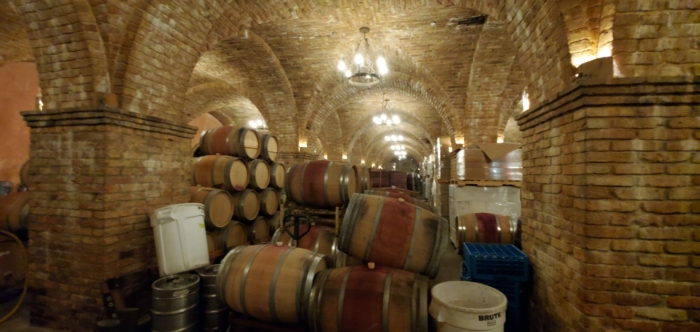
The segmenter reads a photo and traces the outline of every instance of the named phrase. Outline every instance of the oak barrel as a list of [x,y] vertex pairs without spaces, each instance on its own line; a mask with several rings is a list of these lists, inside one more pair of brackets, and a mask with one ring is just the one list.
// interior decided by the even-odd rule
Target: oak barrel
[[381,196],[390,197],[398,199],[399,198],[403,198],[407,202],[411,203],[429,211],[433,211],[433,207],[430,206],[428,202],[421,200],[405,194],[401,193],[397,191],[389,191],[371,190],[367,190],[363,193],[370,195],[374,195]]
[[27,221],[30,210],[29,201],[29,192],[17,192],[6,195],[0,197],[0,230],[7,230],[11,232],[15,232],[23,229],[27,229]]
[[397,193],[415,198],[419,197],[418,196],[418,193],[404,189],[392,187],[384,187],[382,188],[372,188],[373,192],[373,193],[384,192],[388,192]]
[[238,220],[245,221],[252,221],[258,216],[260,208],[260,202],[256,192],[248,189],[231,195],[233,204],[235,209],[234,215]]
[[266,219],[262,216],[258,216],[248,227],[249,231],[249,239],[252,244],[259,244],[267,242],[270,242],[271,236],[270,229]]
[[204,134],[200,139],[200,146],[204,153],[208,155],[213,155],[217,154],[235,156],[248,160],[252,160],[258,157],[260,153],[260,140],[256,131],[248,128],[236,128],[232,126],[225,126],[208,130]]
[[[323,254],[332,260],[335,256],[338,238],[334,233],[334,229],[328,227],[316,225],[311,225],[308,233],[298,240],[297,247],[310,250],[315,253]],[[281,229],[277,229],[272,238],[272,243],[282,242],[282,244],[290,246],[293,244],[293,240],[289,235]],[[299,232],[303,234],[305,232],[309,229],[309,224],[300,225]],[[291,232],[293,232],[293,226],[287,226],[287,229]]]
[[285,187],[286,169],[284,164],[278,163],[273,163],[270,167],[270,186],[277,189],[281,189]]
[[429,211],[400,199],[371,195],[356,194],[352,198],[344,217],[339,236],[339,250],[367,262],[374,262],[378,265],[399,268],[404,270],[423,274],[434,278],[439,270],[442,256],[447,247],[449,236],[449,227],[445,219],[439,217]]
[[213,188],[203,187],[190,187],[191,198],[191,202],[200,203],[204,204],[205,224],[207,230],[214,230],[222,228],[228,225],[234,212],[231,195],[225,191]]
[[371,269],[364,266],[352,266],[323,271],[318,275],[309,300],[309,326],[311,331],[335,332],[348,331],[405,331],[428,332],[428,277],[394,268],[378,267]]
[[248,234],[248,226],[240,222],[233,221],[219,234],[219,248],[223,248],[225,251],[229,251],[235,248],[249,243]]
[[182,274],[163,277],[157,280],[152,284],[151,331],[172,331],[193,332],[198,331],[197,326],[199,312],[198,308],[199,300],[199,285],[200,279],[197,275],[189,274]]
[[192,184],[226,190],[232,192],[244,190],[247,186],[249,181],[248,170],[246,163],[240,158],[225,156],[208,155],[196,159],[193,168]]
[[236,248],[223,259],[216,280],[217,295],[228,307],[237,312],[262,320],[289,323],[303,322],[307,319],[308,301],[314,278],[318,272],[326,270],[328,265],[327,261],[323,256],[304,249],[285,246],[267,245],[255,245]]
[[279,209],[279,198],[276,191],[272,188],[268,188],[258,192],[258,198],[260,202],[260,213],[266,216],[271,216],[275,214]]
[[281,212],[278,211],[278,212],[274,214],[274,215],[267,218],[266,219],[267,223],[270,228],[270,234],[274,234],[275,231],[280,227],[281,219]]
[[345,253],[339,250],[337,250],[335,256],[334,260],[333,258],[334,263],[334,267],[338,268],[339,267],[355,266],[360,265],[364,265],[364,262],[360,259],[358,259],[348,255]]
[[221,239],[223,230],[218,231],[206,232],[206,236],[207,242],[208,252],[211,253],[217,250],[222,249],[223,249],[223,244]]
[[272,135],[268,134],[263,134],[260,139],[261,146],[261,150],[260,157],[268,162],[273,163],[277,160],[278,154],[278,141],[276,137]]
[[267,188],[267,187],[270,182],[270,167],[265,161],[260,159],[258,159],[247,162],[249,178],[249,187],[258,190]]
[[477,213],[475,214],[467,214],[456,217],[457,232],[458,240],[460,245],[465,242],[472,243],[495,243],[512,244],[515,239],[514,235],[516,226],[510,220],[507,216],[499,215],[488,213]]
[[29,179],[29,175],[30,163],[31,159],[27,159],[22,165],[20,171],[20,180],[21,184],[28,187]]
[[216,292],[216,276],[220,267],[219,263],[195,270],[200,278],[200,300],[199,304],[200,310],[200,325],[203,331],[219,331],[223,332],[227,331],[229,327],[228,316],[228,308],[217,299]]
[[0,289],[2,289],[16,284],[25,279],[28,265],[28,259],[26,250],[21,243],[17,241],[13,238],[5,234],[0,233]]
[[287,197],[301,205],[310,207],[328,209],[345,205],[349,202],[352,195],[357,192],[356,184],[357,172],[355,166],[348,164],[344,164],[322,160],[318,160],[294,165],[288,170],[285,188]]
[[370,173],[370,169],[369,167],[361,166],[356,166],[357,168],[358,175],[359,181],[361,185],[358,189],[358,192],[363,192],[369,189],[371,184]]

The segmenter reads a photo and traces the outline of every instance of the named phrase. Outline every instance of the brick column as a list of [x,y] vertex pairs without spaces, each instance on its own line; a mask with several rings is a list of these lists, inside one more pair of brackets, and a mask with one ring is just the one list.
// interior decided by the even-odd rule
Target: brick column
[[22,113],[31,131],[31,162],[29,186],[32,207],[29,225],[29,298],[32,324],[76,331],[92,331],[104,312],[99,284],[108,279],[156,267],[155,250],[148,214],[156,208],[169,204],[189,201],[190,140],[195,131],[194,127],[105,107],[94,110],[72,110]]
[[609,330],[642,331],[696,331],[700,318],[700,195],[700,81],[680,78],[620,78],[582,80],[550,101],[519,116],[518,123],[523,133],[523,246],[534,267],[534,291],[530,306],[534,324],[531,331],[596,331]]

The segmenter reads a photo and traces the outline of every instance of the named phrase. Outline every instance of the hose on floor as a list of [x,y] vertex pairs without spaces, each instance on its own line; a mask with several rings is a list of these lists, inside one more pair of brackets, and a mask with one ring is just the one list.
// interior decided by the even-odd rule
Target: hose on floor
[[23,243],[18,237],[11,233],[6,231],[0,230],[0,234],[5,235],[13,239],[19,244],[22,253],[24,257],[25,267],[24,265],[25,274],[23,290],[21,295],[17,303],[11,311],[6,315],[0,319],[0,324],[6,321],[16,313],[21,306],[27,291],[28,285],[26,275],[27,270],[28,260],[26,249]]

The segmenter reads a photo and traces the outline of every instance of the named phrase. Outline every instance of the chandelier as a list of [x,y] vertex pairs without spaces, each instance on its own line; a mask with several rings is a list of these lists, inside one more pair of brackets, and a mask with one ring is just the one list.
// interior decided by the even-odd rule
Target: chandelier
[[263,120],[259,119],[257,120],[250,120],[248,124],[250,128],[255,129],[259,129],[264,130],[268,129],[266,124]]
[[370,30],[368,27],[361,27],[359,31],[363,34],[362,38],[357,44],[354,57],[349,67],[342,59],[338,64],[338,70],[343,72],[348,81],[351,85],[367,87],[375,85],[380,81],[382,76],[388,74],[388,68],[385,60],[382,56],[377,57],[375,62],[375,56],[371,49],[366,35]]
[[392,135],[388,135],[384,136],[385,141],[398,142],[400,142],[404,140],[404,138],[402,135],[390,134]]
[[373,117],[373,122],[378,125],[398,125],[401,120],[399,116],[395,114],[393,115],[388,114],[388,105],[389,99],[383,99],[382,111],[381,115]]

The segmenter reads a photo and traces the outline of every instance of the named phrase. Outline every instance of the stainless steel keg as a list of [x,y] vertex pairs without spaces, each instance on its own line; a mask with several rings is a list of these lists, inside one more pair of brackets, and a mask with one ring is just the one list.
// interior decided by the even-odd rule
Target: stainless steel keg
[[199,288],[200,278],[196,275],[184,274],[163,277],[155,281],[152,285],[152,331],[157,332],[193,332],[197,331],[199,294]]
[[229,328],[228,317],[228,307],[217,299],[215,283],[220,264],[212,265],[196,270],[201,279],[200,292],[201,299],[200,302],[200,319],[201,325],[204,331],[225,331]]

